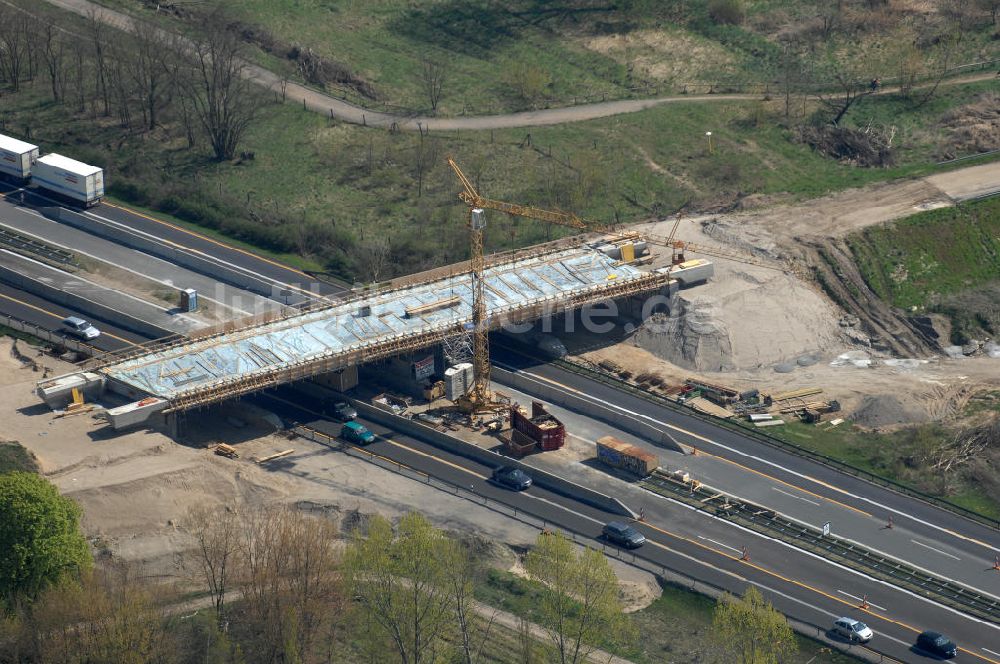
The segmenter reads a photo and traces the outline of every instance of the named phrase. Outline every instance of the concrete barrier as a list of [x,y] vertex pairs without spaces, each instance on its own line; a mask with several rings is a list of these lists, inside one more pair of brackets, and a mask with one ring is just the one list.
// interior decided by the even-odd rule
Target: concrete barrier
[[89,316],[115,325],[144,336],[159,338],[176,334],[174,330],[166,329],[94,301],[26,276],[6,266],[0,265],[0,281],[53,302],[60,304]]
[[638,516],[619,500],[524,463],[441,432],[418,421],[393,414],[364,402],[353,399],[349,399],[361,417],[378,423],[390,429],[413,437],[447,451],[473,460],[493,468],[506,465],[520,468],[529,474],[538,486],[585,503],[600,509],[632,518]]
[[[94,217],[83,215],[61,207],[48,207],[40,209],[44,216],[132,249],[149,254],[230,285],[279,301],[284,301],[280,294],[282,290],[273,282],[259,278],[234,267],[223,264],[166,242],[160,241]],[[299,294],[293,293],[289,298],[289,304],[295,304],[302,298]]]
[[547,383],[522,374],[518,372],[511,372],[495,366],[491,370],[491,379],[499,384],[508,386],[524,393],[591,418],[599,420],[659,446],[681,452],[686,452],[668,432],[638,418],[611,409],[603,405],[561,390]]

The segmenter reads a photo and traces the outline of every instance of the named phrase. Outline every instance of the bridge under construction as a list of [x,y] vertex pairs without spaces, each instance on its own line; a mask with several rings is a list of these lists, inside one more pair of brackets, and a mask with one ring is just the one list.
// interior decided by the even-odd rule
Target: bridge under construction
[[[166,346],[134,349],[130,354],[115,356],[88,370],[38,382],[37,394],[52,406],[65,402],[74,389],[91,394],[109,390],[137,401],[107,412],[113,425],[126,425],[143,421],[154,413],[171,413],[204,406],[283,384],[432,346],[454,336],[468,333],[473,317],[474,278],[465,270],[367,294],[279,319],[178,340]],[[607,239],[558,248],[542,247],[492,261],[485,269],[483,282],[489,326],[493,330],[505,323],[523,323],[594,304],[669,288],[669,283],[702,281],[711,276],[712,264],[700,259],[670,268],[648,269],[634,261],[622,262],[620,252],[609,251]]]

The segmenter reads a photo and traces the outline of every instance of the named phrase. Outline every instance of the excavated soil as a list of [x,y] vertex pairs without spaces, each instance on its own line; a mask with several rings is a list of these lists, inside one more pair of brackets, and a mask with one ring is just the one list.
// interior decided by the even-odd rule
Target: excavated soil
[[[705,255],[715,264],[716,276],[707,283],[680,291],[666,313],[654,314],[623,342],[580,353],[591,362],[610,359],[636,375],[652,372],[675,384],[692,375],[746,389],[754,387],[774,391],[816,386],[824,389],[823,398],[839,400],[848,416],[857,409],[857,423],[874,427],[947,418],[957,414],[972,393],[1000,385],[1000,357],[945,359],[938,340],[947,338],[947,330],[931,319],[913,319],[882,302],[865,284],[842,238],[853,231],[952,203],[952,198],[1000,188],[1000,163],[993,163],[919,179],[884,183],[822,197],[808,202],[684,219],[676,237],[695,243],[740,251],[771,268]],[[661,236],[669,235],[673,219],[639,227]],[[660,254],[653,265],[665,265],[670,257]],[[855,355],[854,360],[837,358],[846,353]]]

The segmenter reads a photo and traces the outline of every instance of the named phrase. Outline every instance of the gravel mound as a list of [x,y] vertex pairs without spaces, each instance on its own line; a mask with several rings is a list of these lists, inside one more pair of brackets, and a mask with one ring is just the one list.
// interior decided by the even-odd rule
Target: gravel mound
[[922,409],[906,406],[894,395],[883,394],[865,396],[858,407],[848,418],[860,426],[868,428],[874,428],[907,423],[922,422],[927,420],[927,414]]

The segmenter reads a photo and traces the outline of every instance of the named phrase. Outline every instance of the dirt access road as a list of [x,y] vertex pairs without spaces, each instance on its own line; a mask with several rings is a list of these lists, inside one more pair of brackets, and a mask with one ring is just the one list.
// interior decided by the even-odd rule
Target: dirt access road
[[[667,319],[653,319],[619,345],[593,344],[580,354],[594,362],[609,358],[636,374],[653,371],[675,383],[694,373],[713,382],[774,391],[822,386],[826,397],[839,400],[847,415],[868,403],[891,404],[872,426],[946,419],[958,414],[970,396],[981,390],[1000,388],[1000,360],[984,357],[957,359],[942,357],[937,345],[948,345],[947,338],[932,345],[909,317],[884,303],[864,283],[843,240],[853,232],[990,192],[1000,192],[1000,161],[921,178],[875,184],[795,204],[773,204],[752,210],[684,218],[676,235],[699,244],[728,246],[761,257],[792,258],[819,268],[846,308],[836,304],[814,281],[789,273],[712,257],[717,273],[708,283],[680,292],[675,312]],[[661,236],[670,233],[672,218],[640,227]],[[845,312],[857,315],[861,323],[847,326],[840,323]],[[820,249],[840,266],[839,271],[819,257]],[[838,359],[848,352],[852,361]]]
[[[284,84],[286,98],[289,103],[301,103],[309,110],[350,123],[378,127],[393,127],[407,131],[430,130],[440,131],[455,130],[483,130],[552,125],[589,120],[640,111],[665,104],[683,102],[708,102],[734,100],[760,100],[762,95],[748,94],[721,94],[664,96],[655,98],[611,101],[498,115],[466,117],[433,117],[385,113],[364,108],[309,87],[283,79],[277,74],[247,61],[245,68],[246,77],[269,91],[280,93]],[[91,17],[117,29],[131,31],[134,19],[123,13],[108,9],[88,0],[46,0],[49,4],[85,17]],[[995,74],[991,71],[945,81],[941,85],[957,85],[994,78]],[[888,86],[883,92],[890,93],[896,90]]]

